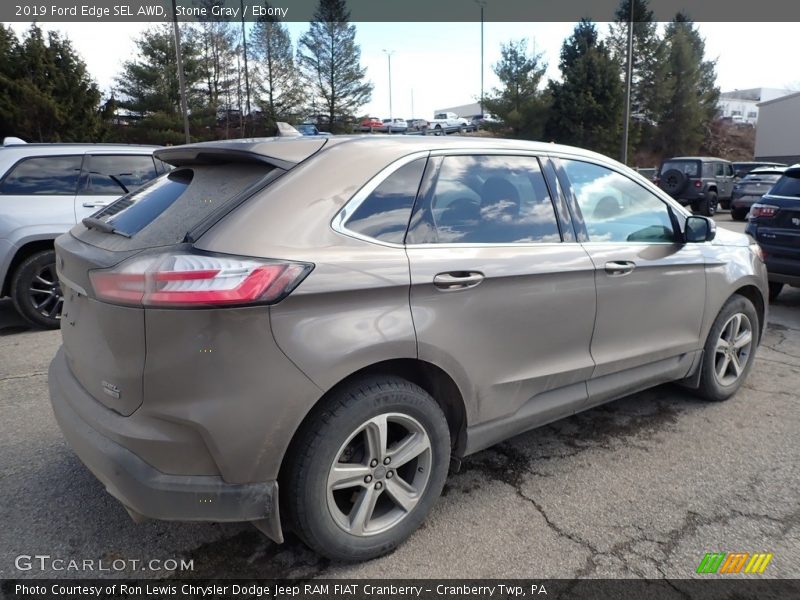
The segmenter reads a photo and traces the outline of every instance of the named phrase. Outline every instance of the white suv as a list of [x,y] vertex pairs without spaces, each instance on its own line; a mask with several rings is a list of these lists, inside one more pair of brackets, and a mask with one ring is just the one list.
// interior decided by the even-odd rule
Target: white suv
[[54,239],[80,221],[127,192],[133,191],[170,168],[151,155],[158,146],[139,146],[108,144],[27,144],[18,138],[6,138],[0,148],[0,297],[11,296],[18,312],[29,322],[40,327],[58,328],[62,302],[61,291],[55,271]]

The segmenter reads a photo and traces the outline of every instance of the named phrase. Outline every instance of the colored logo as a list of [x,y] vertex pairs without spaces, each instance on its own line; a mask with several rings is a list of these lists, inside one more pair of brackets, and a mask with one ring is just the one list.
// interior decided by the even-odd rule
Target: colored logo
[[763,573],[773,557],[773,553],[749,553],[745,552],[735,553],[730,553],[718,552],[716,553],[706,553],[696,570],[697,574],[712,574],[716,573],[720,574],[745,573]]

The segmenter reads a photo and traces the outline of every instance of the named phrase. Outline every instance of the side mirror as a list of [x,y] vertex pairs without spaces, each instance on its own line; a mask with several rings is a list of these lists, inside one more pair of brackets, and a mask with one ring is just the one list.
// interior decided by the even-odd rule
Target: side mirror
[[716,224],[711,218],[695,215],[687,217],[685,226],[684,239],[687,243],[699,243],[707,241],[711,241],[715,238],[716,232]]

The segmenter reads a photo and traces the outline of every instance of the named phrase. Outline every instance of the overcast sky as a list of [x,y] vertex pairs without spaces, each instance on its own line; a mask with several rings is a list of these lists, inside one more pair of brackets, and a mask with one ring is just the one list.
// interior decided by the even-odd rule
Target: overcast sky
[[[357,23],[356,41],[361,47],[362,63],[367,69],[367,76],[374,84],[373,100],[361,111],[381,118],[389,116],[388,61],[384,50],[392,50],[392,96],[393,116],[431,118],[434,110],[476,101],[480,94],[480,22],[464,23]],[[706,42],[706,58],[717,60],[717,82],[723,91],[756,87],[790,88],[800,90],[800,73],[789,67],[791,59],[800,55],[800,38],[797,34],[797,23],[700,23],[698,27]],[[59,30],[70,38],[87,63],[89,70],[104,92],[109,92],[122,63],[135,54],[134,39],[150,25],[143,23],[104,23],[41,23],[42,28]],[[506,23],[486,22],[484,26],[484,85],[487,95],[498,82],[491,68],[500,58],[500,44],[511,39],[528,38],[532,49],[543,53],[548,66],[547,78],[559,78],[558,63],[561,45],[574,29],[575,23]],[[308,28],[307,23],[287,23],[294,43]],[[30,25],[23,23],[12,23],[14,30],[21,34]],[[598,28],[604,36],[608,30],[608,23],[599,23]]]

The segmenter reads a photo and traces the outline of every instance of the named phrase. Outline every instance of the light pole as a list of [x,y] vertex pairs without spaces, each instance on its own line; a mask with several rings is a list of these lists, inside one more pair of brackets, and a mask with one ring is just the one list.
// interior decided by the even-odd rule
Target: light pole
[[[390,122],[393,117],[392,110],[392,92],[391,69],[391,57],[394,52],[393,50],[389,50],[383,49],[383,52],[387,55],[388,61],[388,71],[389,93],[389,114]],[[391,128],[391,121],[390,123],[390,130]]]
[[630,107],[632,80],[633,43],[634,7],[634,0],[629,0],[630,4],[630,11],[628,25],[628,30],[626,72],[625,98],[623,120],[623,130],[621,154],[621,162],[627,165],[630,112]]
[[484,109],[483,110],[484,94],[484,9],[486,5],[486,0],[475,0],[476,4],[480,6],[481,29],[480,58],[480,98],[479,102],[481,117],[483,117]]

